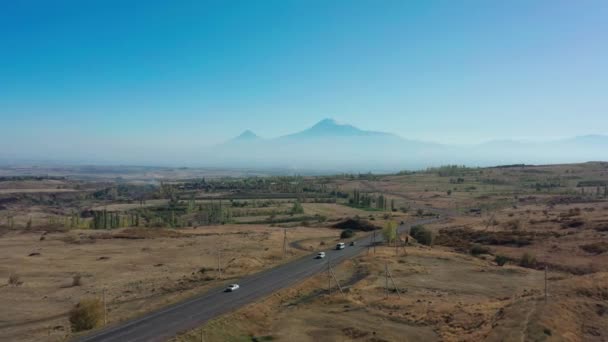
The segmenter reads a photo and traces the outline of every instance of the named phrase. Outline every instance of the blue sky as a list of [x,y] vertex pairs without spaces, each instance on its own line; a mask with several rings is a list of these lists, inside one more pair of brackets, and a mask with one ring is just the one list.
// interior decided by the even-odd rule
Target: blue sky
[[202,146],[223,141],[248,128],[265,137],[274,137],[305,128],[328,116],[362,128],[395,133],[407,138],[449,143],[474,143],[495,139],[551,139],[576,135],[608,134],[608,2],[600,1],[256,1],[3,1],[0,9],[0,154],[56,158],[108,151],[133,150],[150,152]]

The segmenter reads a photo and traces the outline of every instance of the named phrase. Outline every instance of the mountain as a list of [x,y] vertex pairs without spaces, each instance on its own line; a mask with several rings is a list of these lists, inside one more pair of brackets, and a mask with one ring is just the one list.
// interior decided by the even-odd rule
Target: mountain
[[608,136],[602,135],[587,135],[583,136],[578,136],[564,141],[562,142],[569,143],[573,143],[583,145],[591,146],[601,148],[608,148]]
[[292,134],[281,137],[280,139],[310,139],[322,137],[352,137],[371,136],[396,137],[395,135],[388,133],[363,130],[357,128],[351,125],[337,123],[335,120],[327,118],[320,121],[311,127],[305,130]]
[[238,136],[232,139],[230,142],[234,143],[235,142],[249,142],[262,140],[260,137],[250,130],[246,130],[243,132]]
[[476,145],[464,146],[452,146],[407,139],[394,134],[361,129],[351,125],[339,123],[332,119],[325,119],[304,130],[270,139],[263,139],[249,130],[230,140],[203,152],[202,164],[207,166],[270,169],[275,168],[337,172],[378,172],[408,169],[417,169],[448,164],[464,164],[472,166],[484,166],[525,163],[529,164],[579,162],[608,159],[608,137],[600,135],[583,136],[547,142],[525,142],[514,140],[498,140]]
[[251,131],[247,131],[236,137],[207,151],[205,157],[206,165],[221,167],[236,167],[283,168],[318,170],[331,170],[339,172],[362,170],[390,170],[422,166],[421,161],[436,153],[435,150],[442,149],[441,145],[405,139],[390,133],[363,130],[348,124],[341,124],[332,119],[324,119],[305,130],[271,139],[261,139]]

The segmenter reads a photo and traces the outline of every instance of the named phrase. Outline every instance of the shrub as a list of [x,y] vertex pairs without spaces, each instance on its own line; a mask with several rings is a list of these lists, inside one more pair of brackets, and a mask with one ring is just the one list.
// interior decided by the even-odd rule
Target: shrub
[[432,232],[421,225],[418,225],[411,227],[410,234],[418,243],[430,246],[433,244],[433,240],[434,238]]
[[72,281],[72,286],[80,286],[82,285],[81,276],[80,274],[77,274],[73,276]]
[[521,227],[521,221],[518,219],[513,219],[515,220],[511,220],[507,222],[506,221],[506,226],[510,229],[515,230],[519,230]]
[[508,259],[507,257],[501,255],[497,255],[495,258],[495,262],[496,262],[498,266],[503,266],[507,263]]
[[574,219],[574,220],[564,222],[561,226],[563,227],[561,228],[579,228],[581,227],[586,223],[582,220],[578,219]]
[[490,249],[487,247],[477,244],[476,244],[471,247],[470,252],[472,255],[477,256],[483,254],[488,254],[490,253]]
[[347,239],[353,237],[355,235],[354,231],[350,229],[345,229],[347,230],[343,230],[340,235],[340,238],[345,239]]
[[587,252],[592,254],[596,254],[596,255],[608,252],[608,242],[602,241],[598,242],[597,242],[589,244],[578,246],[582,249]]
[[296,214],[300,214],[304,213],[304,210],[299,200],[296,200],[290,212],[291,215]]
[[103,307],[102,302],[98,299],[83,299],[69,312],[69,319],[71,326],[73,332],[77,332],[92,329],[100,325],[103,317]]
[[20,282],[20,278],[18,274],[12,273],[11,275],[10,273],[8,280],[8,284],[11,286],[19,286],[24,283],[21,280]]
[[531,254],[526,252],[526,253],[523,254],[520,260],[519,265],[523,267],[532,268],[536,266],[536,257]]

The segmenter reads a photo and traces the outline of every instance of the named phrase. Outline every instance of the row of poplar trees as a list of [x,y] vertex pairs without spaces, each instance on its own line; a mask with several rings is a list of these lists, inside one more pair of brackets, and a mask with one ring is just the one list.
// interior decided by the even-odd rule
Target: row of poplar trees
[[[382,195],[377,196],[372,196],[365,193],[361,194],[361,193],[357,188],[353,192],[352,198],[349,200],[350,204],[356,207],[370,208],[374,208],[381,210],[387,210],[389,205],[388,199]],[[391,210],[394,210],[394,200],[391,200],[390,203]]]
[[116,212],[109,212],[106,210],[101,211],[93,211],[93,218],[91,222],[91,228],[96,229],[110,229],[122,227],[127,226],[139,226],[140,222],[139,214],[135,214],[121,215]]

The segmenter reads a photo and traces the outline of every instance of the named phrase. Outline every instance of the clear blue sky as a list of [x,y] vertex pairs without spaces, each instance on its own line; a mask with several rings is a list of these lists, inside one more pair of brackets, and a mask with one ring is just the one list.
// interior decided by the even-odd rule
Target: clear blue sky
[[0,11],[0,152],[28,155],[61,156],[87,149],[94,153],[103,149],[136,148],[142,149],[195,147],[216,143],[250,129],[265,137],[274,137],[305,128],[328,116],[363,128],[397,133],[403,137],[449,143],[474,143],[494,139],[523,138],[546,139],[578,135],[608,133],[608,1],[364,1],[360,0],[336,1],[43,1],[2,1]]

